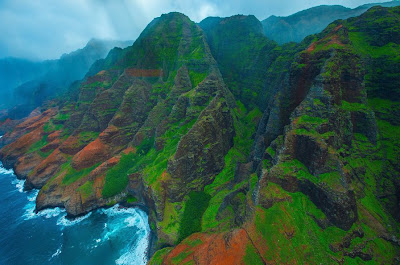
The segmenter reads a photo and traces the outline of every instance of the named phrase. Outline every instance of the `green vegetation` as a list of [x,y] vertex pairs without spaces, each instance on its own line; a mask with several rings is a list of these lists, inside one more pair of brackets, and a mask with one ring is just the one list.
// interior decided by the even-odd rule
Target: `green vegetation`
[[189,74],[192,85],[192,87],[197,87],[197,85],[205,79],[207,75],[207,73],[201,73],[193,71],[190,71]]
[[89,181],[88,181],[83,184],[83,185],[78,188],[78,190],[81,194],[83,200],[86,200],[93,192],[93,182]]
[[320,228],[310,215],[319,216],[324,216],[321,212],[306,196],[301,193],[292,193],[284,192],[292,199],[274,204],[270,209],[265,209],[258,207],[256,214],[255,224],[258,235],[254,235],[253,241],[258,242],[262,241],[268,247],[264,249],[263,256],[265,260],[273,260],[278,264],[292,263],[294,261],[302,260],[303,262],[312,264],[317,263],[331,264],[332,260],[331,256],[336,256],[329,248],[329,244],[340,240],[347,233],[340,229],[335,227],[329,227],[324,230]]
[[262,114],[258,108],[255,108],[248,112],[243,104],[239,101],[237,101],[237,107],[235,110],[236,119],[235,120],[235,129],[236,135],[234,138],[234,145],[225,156],[225,167],[215,178],[213,182],[205,187],[204,191],[212,196],[209,205],[204,214],[202,220],[202,230],[206,231],[222,225],[223,227],[227,220],[216,220],[219,208],[225,196],[234,191],[237,187],[235,189],[231,190],[227,188],[229,184],[234,178],[236,166],[238,162],[245,162],[250,152],[253,142],[252,135],[256,129],[257,121],[261,118]]
[[167,247],[160,250],[159,250],[154,254],[149,263],[149,265],[161,265],[164,258],[172,249],[171,247]]
[[120,193],[127,187],[128,183],[128,172],[132,165],[133,158],[135,155],[133,152],[128,154],[122,154],[119,163],[110,169],[106,174],[105,183],[102,192],[102,196],[105,198],[109,198],[114,196]]
[[61,124],[57,124],[55,125],[52,121],[51,119],[49,122],[48,122],[44,125],[43,129],[45,133],[49,133],[59,130],[63,128],[63,125]]
[[210,195],[204,192],[192,192],[189,194],[189,198],[185,205],[185,207],[182,218],[179,231],[179,237],[178,241],[181,241],[193,233],[201,231],[201,222],[202,216],[204,212],[207,208],[211,197]]
[[358,32],[350,32],[349,37],[355,50],[361,53],[361,54],[370,56],[374,58],[378,58],[383,56],[394,55],[395,57],[390,59],[396,61],[400,60],[400,57],[399,52],[400,46],[397,44],[391,42],[386,44],[383,46],[374,46],[369,44],[367,40],[368,40],[368,38],[364,33]]
[[342,108],[343,110],[352,111],[364,111],[368,110],[367,106],[365,104],[357,103],[350,103],[346,101],[343,100],[342,103]]
[[48,144],[47,139],[47,135],[45,135],[41,138],[42,139],[38,141],[31,145],[27,153],[31,153],[35,152],[40,151],[41,148]]
[[126,202],[130,204],[135,203],[139,200],[135,197],[130,195],[126,198]]
[[298,125],[305,124],[315,124],[317,125],[329,122],[326,120],[328,119],[323,119],[318,117],[314,117],[306,115],[302,115],[297,119],[297,123]]
[[263,260],[260,257],[257,252],[256,248],[250,243],[248,243],[246,247],[246,251],[245,255],[243,259],[244,264],[249,265],[260,265],[264,264]]
[[175,256],[172,260],[172,264],[177,264],[175,265],[182,264],[183,260],[186,259],[189,255],[193,253],[193,251],[188,251],[186,250],[182,252],[179,255]]
[[[181,264],[196,249],[208,245],[201,240],[216,232],[229,244],[229,232],[239,227],[244,229],[251,240],[240,248],[245,251],[242,264],[292,264],[301,263],[390,264],[396,261],[400,248],[385,238],[391,235],[399,238],[398,185],[400,158],[400,85],[399,12],[374,9],[359,18],[336,21],[320,34],[306,38],[302,43],[279,46],[263,36],[259,22],[253,17],[241,16],[225,19],[216,19],[216,23],[202,31],[186,17],[177,13],[164,15],[150,24],[134,44],[126,49],[116,49],[104,60],[97,62],[94,68],[105,69],[100,76],[86,78],[67,99],[57,99],[50,106],[60,108],[59,112],[44,124],[44,135],[36,138],[40,140],[25,148],[37,162],[54,151],[43,152],[49,134],[61,129],[61,142],[71,135],[70,142],[61,145],[59,157],[64,162],[42,188],[44,194],[61,194],[62,201],[79,199],[83,202],[95,198],[94,180],[97,188],[104,183],[99,204],[111,206],[121,202],[134,205],[148,197],[154,204],[148,205],[152,231],[158,233],[156,248],[181,244],[181,251],[172,258],[172,263]],[[216,145],[204,136],[209,132],[202,122],[220,119],[207,106],[216,94],[229,104],[221,111],[234,119],[234,142],[224,143],[224,159],[210,152]],[[119,161],[105,172],[92,171],[101,163],[79,170],[73,169],[71,160],[76,152],[96,139],[107,145],[108,155]],[[194,178],[183,173],[190,168],[178,168],[180,155],[192,160],[197,173],[207,171],[212,173]],[[127,68],[140,68],[162,73],[161,77],[130,77]],[[155,253],[149,264],[160,264],[173,248],[163,248]],[[223,82],[213,78],[200,90],[195,88],[213,71],[222,73]],[[179,80],[178,72],[187,68],[192,89],[179,87],[189,81],[185,75]],[[370,262],[354,256],[361,252],[373,256]],[[130,190],[130,179],[139,181],[139,189]],[[213,157],[208,162],[197,158],[202,152]],[[189,143],[180,140],[196,125],[189,136]],[[347,239],[355,232],[362,231],[363,236]],[[42,169],[30,171],[40,174],[48,172]],[[196,123],[204,109],[201,123]],[[66,185],[77,187],[72,191]],[[344,209],[335,215],[335,209]],[[222,133],[231,128],[221,128]]]
[[69,185],[73,183],[79,179],[85,176],[86,176],[93,170],[97,167],[98,167],[100,163],[98,163],[88,168],[83,169],[81,170],[77,170],[75,169],[68,163],[66,167],[67,172],[66,173],[65,177],[63,178],[62,183],[65,185]]

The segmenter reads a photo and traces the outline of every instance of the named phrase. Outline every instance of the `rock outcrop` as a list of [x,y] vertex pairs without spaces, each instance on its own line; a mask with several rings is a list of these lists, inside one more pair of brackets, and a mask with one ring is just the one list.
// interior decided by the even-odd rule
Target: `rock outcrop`
[[[79,216],[100,207],[108,207],[118,203],[147,210],[153,234],[150,264],[198,263],[203,264],[317,264],[351,263],[370,260],[384,264],[396,263],[399,259],[400,166],[399,121],[397,117],[400,112],[399,89],[392,84],[398,82],[400,9],[376,7],[359,17],[334,22],[320,34],[308,37],[301,43],[281,46],[263,36],[260,22],[253,16],[236,16],[229,18],[209,18],[197,25],[181,13],[165,14],[151,22],[132,46],[125,49],[113,49],[106,59],[97,62],[78,86],[68,91],[67,96],[49,102],[15,126],[6,120],[3,127],[11,129],[0,140],[0,157],[5,167],[14,169],[18,177],[26,180],[26,189],[40,189],[36,203],[36,211],[52,207],[65,207],[69,217]],[[378,73],[386,80],[379,80]]]

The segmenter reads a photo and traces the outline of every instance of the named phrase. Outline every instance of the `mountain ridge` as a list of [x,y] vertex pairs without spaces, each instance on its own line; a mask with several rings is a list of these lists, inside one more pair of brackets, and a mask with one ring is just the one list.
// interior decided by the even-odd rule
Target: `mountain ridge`
[[[106,56],[109,50],[117,45],[128,45],[129,41],[120,41],[91,39],[84,47],[75,51],[64,54],[58,59],[39,62],[32,62],[28,60],[20,59],[1,59],[0,62],[7,63],[7,65],[12,62],[23,62],[23,65],[19,64],[12,72],[9,72],[9,66],[4,66],[8,68],[1,72],[1,77],[2,81],[4,97],[8,99],[5,107],[9,109],[8,116],[13,119],[20,118],[27,115],[30,111],[39,106],[48,98],[54,97],[56,93],[62,93],[74,81],[79,80],[84,77],[89,68],[96,60]],[[14,76],[20,76],[16,81]]]
[[306,38],[299,44],[292,43],[280,46],[263,35],[260,21],[251,16],[235,16],[227,18],[210,18],[198,25],[181,13],[169,13],[153,20],[133,45],[123,49],[113,49],[105,59],[98,61],[75,89],[69,90],[64,97],[55,99],[0,139],[0,157],[6,168],[13,168],[17,176],[26,180],[25,188],[40,188],[36,203],[36,211],[53,207],[64,207],[70,217],[79,216],[99,207],[109,207],[118,203],[147,210],[152,234],[149,264],[211,263],[223,261],[229,264],[321,263],[334,264],[396,263],[400,258],[399,236],[400,185],[398,181],[400,149],[398,138],[399,124],[396,114],[400,109],[397,86],[400,70],[400,8],[373,7],[361,16],[333,22],[320,33]]
[[320,32],[332,22],[338,19],[345,19],[351,17],[359,16],[373,6],[378,6],[391,7],[400,5],[400,1],[390,1],[392,2],[364,4],[353,9],[338,5],[323,5],[310,8],[296,13],[286,17],[272,16],[262,21],[264,32],[268,38],[276,41],[280,44],[288,43],[292,41],[297,42],[301,42],[306,36]]

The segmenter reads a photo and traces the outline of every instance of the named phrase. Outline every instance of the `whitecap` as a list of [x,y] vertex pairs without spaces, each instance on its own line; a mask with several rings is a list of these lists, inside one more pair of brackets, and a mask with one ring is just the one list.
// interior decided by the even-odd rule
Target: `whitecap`
[[88,218],[92,213],[93,212],[89,212],[89,213],[83,216],[78,217],[71,220],[68,219],[65,215],[58,219],[57,224],[58,225],[65,226],[71,226],[81,222],[82,221]]
[[40,217],[43,217],[48,219],[51,218],[56,217],[65,212],[65,210],[61,208],[57,207],[53,208],[45,209],[36,213],[35,214],[36,203],[36,199],[38,195],[39,191],[37,190],[33,190],[35,191],[30,191],[27,196],[28,202],[24,207],[25,213],[23,214],[24,220],[28,220]]
[[140,217],[136,215],[137,216],[132,216],[125,219],[124,222],[125,222],[127,227],[132,227],[137,226],[139,225],[141,220],[140,221]]
[[102,209],[101,212],[105,214],[109,217],[111,217],[122,214],[136,214],[137,212],[136,208],[124,208],[119,206],[119,204],[117,204],[112,207],[107,209]]
[[130,217],[124,220],[130,225],[135,225],[138,229],[136,235],[138,239],[136,243],[124,250],[124,252],[115,262],[116,264],[121,265],[132,265],[147,264],[147,250],[149,246],[149,240],[150,230],[145,213],[139,210],[140,211],[136,211],[136,215],[134,217]]
[[58,207],[50,209],[46,209],[41,211],[37,213],[35,213],[35,202],[30,202],[24,207],[25,211],[24,216],[23,214],[24,220],[28,220],[40,217],[46,218],[47,219],[59,216],[60,214],[65,212],[65,210],[61,208]]
[[106,241],[109,240],[112,235],[118,232],[121,228],[121,226],[117,226],[113,228],[111,228],[111,231],[108,227],[107,229],[105,228],[107,231],[102,238],[102,241]]
[[38,217],[37,216],[35,212],[35,206],[36,208],[35,202],[31,202],[30,200],[24,207],[25,212],[22,217],[25,221],[28,220]]
[[65,212],[65,209],[64,209],[57,207],[56,208],[52,208],[46,209],[41,211],[36,214],[37,216],[41,216],[47,218],[47,219],[50,218],[59,216],[60,214]]
[[15,174],[14,173],[13,169],[5,169],[1,163],[0,165],[0,174],[11,175]]
[[[102,241],[106,241],[109,240],[122,229],[126,227],[126,222],[124,222],[124,219],[118,218],[122,215],[132,216],[132,218],[135,218],[138,214],[136,209],[132,208],[122,208],[117,204],[112,207],[107,209],[101,209],[99,213],[104,214],[108,216],[108,222],[104,224],[104,232],[102,237]],[[130,218],[129,216],[127,219]]]
[[147,252],[149,242],[148,241],[148,235],[147,231],[141,230],[137,231],[137,235],[140,239],[137,242],[127,249],[123,251],[125,252],[115,261],[116,264],[121,265],[137,265],[146,264],[147,262],[147,255],[146,250]]
[[39,191],[36,190],[34,191],[29,192],[27,196],[28,202],[24,207],[25,212],[22,217],[25,219],[23,220],[29,220],[37,217],[35,210],[36,205],[35,202]]
[[24,193],[24,185],[26,180],[14,179],[11,183],[17,188],[20,193]]
[[34,191],[30,191],[27,195],[27,197],[28,201],[33,202],[35,202],[39,192],[39,190],[32,190]]
[[60,248],[58,248],[54,254],[52,254],[51,258],[48,260],[50,260],[57,256],[61,254],[62,250],[62,246],[61,244]]

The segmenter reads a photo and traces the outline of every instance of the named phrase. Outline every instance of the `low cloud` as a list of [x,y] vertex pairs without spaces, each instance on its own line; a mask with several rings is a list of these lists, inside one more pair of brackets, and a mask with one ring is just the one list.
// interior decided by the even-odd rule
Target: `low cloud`
[[[82,47],[92,38],[128,40],[134,40],[152,19],[164,13],[175,11],[184,13],[197,23],[208,16],[230,16],[236,14],[252,14],[261,20],[271,15],[288,15],[313,6],[324,4],[336,4],[353,7],[367,3],[367,0],[339,0],[335,1],[329,0],[279,0],[232,0],[228,1],[208,0],[64,0],[42,0],[38,1],[22,0],[1,0],[0,5],[0,58],[11,56],[39,60],[57,58],[63,53],[72,51]],[[378,0],[376,2],[386,2]]]

